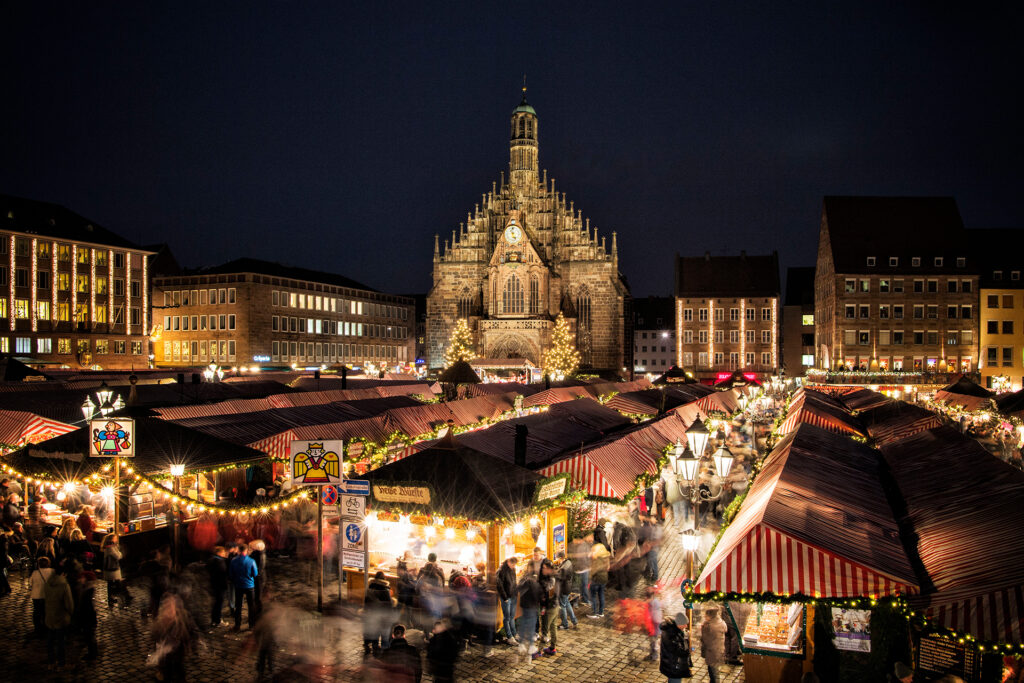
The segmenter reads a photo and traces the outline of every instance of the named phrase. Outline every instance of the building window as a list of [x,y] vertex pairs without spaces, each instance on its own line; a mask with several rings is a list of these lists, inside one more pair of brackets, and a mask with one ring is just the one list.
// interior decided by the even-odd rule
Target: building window
[[904,307],[901,305],[893,305],[893,319],[903,319],[904,311]]
[[223,288],[219,290],[219,304],[223,305],[227,303],[227,290]]
[[771,321],[771,308],[761,308],[761,321]]
[[993,271],[993,280],[1002,280],[1002,271],[1000,270],[996,270],[998,271]]
[[938,319],[937,305],[928,305],[927,310],[927,315],[928,319]]
[[814,325],[814,314],[802,314],[802,326],[809,326]]
[[957,257],[956,260],[956,267],[958,268],[962,268],[966,267],[966,258],[964,257]]
[[955,306],[947,306],[947,319],[953,319],[957,318],[958,307],[954,305]]
[[683,331],[683,344],[693,344],[693,331],[688,329]]
[[44,354],[48,354],[52,353],[52,339],[48,338],[37,338],[37,353]]
[[879,293],[887,293],[890,291],[889,280],[887,279],[879,279]]
[[972,305],[961,305],[960,315],[961,319],[967,320],[972,318]]
[[37,288],[40,289],[46,290],[50,289],[50,271],[37,271]]
[[938,331],[927,331],[927,343],[933,346],[938,344]]
[[868,256],[866,259],[866,266],[869,267],[875,267],[876,263],[876,257],[872,256]]
[[904,341],[904,334],[902,330],[894,330],[892,333],[892,345],[903,345]]
[[[724,341],[724,333],[722,329],[718,329],[714,331],[714,343],[718,344],[722,344]],[[656,351],[656,346],[655,349]]]
[[511,275],[505,280],[502,302],[502,312],[506,314],[522,314],[524,305],[524,295],[521,283],[517,276]]
[[879,319],[889,319],[889,305],[879,305]]
[[924,318],[924,305],[914,305],[913,312],[913,316],[915,320],[919,320]]
[[755,330],[745,330],[745,343],[749,343],[751,344],[755,342]]
[[1014,300],[1013,295],[1002,295],[1002,308],[1007,309],[1012,309],[1014,306]]
[[889,266],[892,267],[898,267],[899,263],[899,258],[897,257],[889,257]]
[[952,293],[957,293],[957,281],[952,279],[947,281],[947,292]]
[[920,267],[921,263],[921,258],[919,257],[912,257],[911,263],[912,267]]
[[1002,321],[1002,334],[1014,334],[1013,329],[1014,325],[1013,321]]
[[720,322],[724,321],[724,308],[714,308],[714,319],[716,322]]
[[51,317],[51,310],[50,308],[51,302],[47,300],[39,300],[36,302],[37,312],[37,318],[41,320],[48,321]]
[[707,309],[702,307],[702,308],[698,309],[698,322],[708,322],[708,313]]
[[924,293],[924,280],[920,279],[915,279],[913,285],[913,291],[916,293]]
[[236,303],[236,288],[228,288],[228,299],[227,303],[232,304]]
[[999,308],[999,295],[987,295],[987,308],[994,309]]
[[15,352],[21,354],[31,354],[31,338],[27,337],[16,337],[15,342]]
[[869,310],[869,305],[860,305],[860,319],[867,319],[870,317]]
[[1020,271],[1011,271],[1011,278],[1010,276],[1011,281],[1019,281],[1020,279]]
[[761,335],[761,343],[771,343],[771,330],[762,330]]
[[856,305],[847,304],[845,307],[845,317],[848,319],[856,319]]
[[961,345],[969,345],[973,343],[973,330],[962,330],[960,334],[961,338]]
[[699,330],[698,335],[698,343],[702,344],[706,344],[708,340],[708,330]]
[[15,285],[18,287],[29,287],[29,271],[25,268],[15,268]]
[[692,322],[693,318],[693,312],[691,308],[684,308],[683,311],[683,322]]
[[1005,367],[1013,367],[1013,351],[1012,347],[1002,347],[1002,365]]
[[938,289],[938,281],[931,278],[928,282],[928,290],[927,288],[928,293],[937,293]]
[[902,279],[895,279],[893,282],[893,293],[904,293],[904,284]]
[[124,355],[126,352],[126,340],[114,340],[113,345],[113,353],[117,355]]
[[15,299],[15,307],[14,305],[15,318],[20,319],[29,319],[29,300],[25,299]]
[[771,352],[761,352],[761,362],[762,366],[769,366],[771,363]]
[[935,257],[934,260],[934,266],[937,267],[942,267],[944,262],[944,261],[943,257]]
[[729,339],[730,343],[737,344],[740,340],[740,334],[739,330],[730,330],[729,334],[731,339]]
[[986,358],[989,365],[994,366],[998,366],[998,348],[994,347],[986,347]]
[[228,330],[236,330],[236,317],[233,313],[228,316]]
[[856,280],[852,279],[845,279],[845,293],[855,293],[856,289]]
[[972,280],[961,280],[961,292],[966,293],[972,293]]
[[730,321],[734,322],[739,321],[739,308],[730,308]]

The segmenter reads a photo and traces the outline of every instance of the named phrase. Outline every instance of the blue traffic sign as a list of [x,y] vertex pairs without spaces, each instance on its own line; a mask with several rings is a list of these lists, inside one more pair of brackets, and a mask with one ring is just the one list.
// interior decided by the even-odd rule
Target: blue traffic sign
[[355,523],[346,523],[344,533],[348,544],[359,546],[362,536],[362,530],[359,524]]
[[339,492],[343,494],[368,496],[370,493],[370,484],[368,480],[343,480],[337,487]]

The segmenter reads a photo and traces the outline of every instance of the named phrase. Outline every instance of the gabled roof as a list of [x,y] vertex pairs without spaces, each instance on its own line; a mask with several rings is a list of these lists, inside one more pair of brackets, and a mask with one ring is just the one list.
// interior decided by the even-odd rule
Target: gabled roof
[[[826,196],[823,205],[823,227],[827,226],[835,273],[933,273],[975,273],[973,252],[955,201],[952,197],[892,197]],[[965,268],[956,268],[957,257],[967,258]],[[921,265],[913,268],[910,261],[914,257],[921,257]],[[897,266],[889,266],[889,257],[898,257]],[[868,256],[875,257],[875,266],[867,266]],[[936,267],[934,257],[943,257],[943,264]]]
[[3,229],[21,232],[74,242],[83,242],[133,250],[143,250],[142,248],[117,234],[60,205],[56,204],[0,194],[0,225]]
[[699,257],[676,257],[676,296],[696,298],[711,297],[764,297],[779,296],[781,291],[779,276],[778,253],[774,252],[769,255],[749,256],[743,252],[738,256],[712,256],[708,253]]

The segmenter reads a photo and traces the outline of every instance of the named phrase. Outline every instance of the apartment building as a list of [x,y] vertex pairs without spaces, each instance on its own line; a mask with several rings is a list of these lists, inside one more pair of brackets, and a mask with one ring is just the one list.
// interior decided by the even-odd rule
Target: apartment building
[[148,295],[147,251],[85,217],[57,204],[0,195],[0,300],[0,319],[7,318],[0,336],[0,352],[14,354],[34,366],[62,368],[125,369],[148,366]]
[[1001,391],[1017,391],[1024,387],[1024,280],[1020,277],[1024,267],[1021,256],[1024,251],[1024,229],[982,229],[969,231],[981,265],[979,298],[980,310],[980,357],[979,368],[982,382],[990,389]]
[[411,298],[379,292],[340,275],[290,267],[254,259],[239,259],[214,268],[154,279],[154,317],[160,327],[154,335],[155,364],[162,366],[201,366],[206,364],[271,366],[341,364],[361,366],[371,363],[378,368],[415,362],[414,303]]
[[675,317],[677,344],[676,364],[700,379],[714,382],[720,375],[742,370],[765,376],[774,374],[779,370],[780,279],[777,253],[749,256],[743,251],[739,256],[676,257]]
[[633,343],[634,375],[639,376],[645,374],[660,375],[676,364],[676,338],[674,308],[674,299],[670,297],[648,297],[633,299]]

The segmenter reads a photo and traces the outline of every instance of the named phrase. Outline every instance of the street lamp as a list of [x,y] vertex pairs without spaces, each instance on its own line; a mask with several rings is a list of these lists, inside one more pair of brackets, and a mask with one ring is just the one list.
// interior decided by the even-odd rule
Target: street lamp
[[710,437],[710,433],[704,423],[697,417],[686,431],[687,440],[695,457],[698,458],[702,457],[706,448]]
[[96,407],[95,403],[91,399],[91,397],[87,395],[86,398],[81,407],[82,412],[85,420],[87,421],[91,419],[95,413]]
[[[693,576],[694,570],[694,556],[699,544],[699,538],[696,533],[696,529],[689,529],[681,533],[681,542],[684,550],[687,554],[688,564],[687,577],[691,582],[691,588],[694,588],[695,577]],[[692,603],[688,602],[687,612],[687,619],[692,631]]]
[[715,453],[713,457],[719,476],[724,480],[728,475],[732,467],[734,461],[734,457],[730,450],[723,445]]

